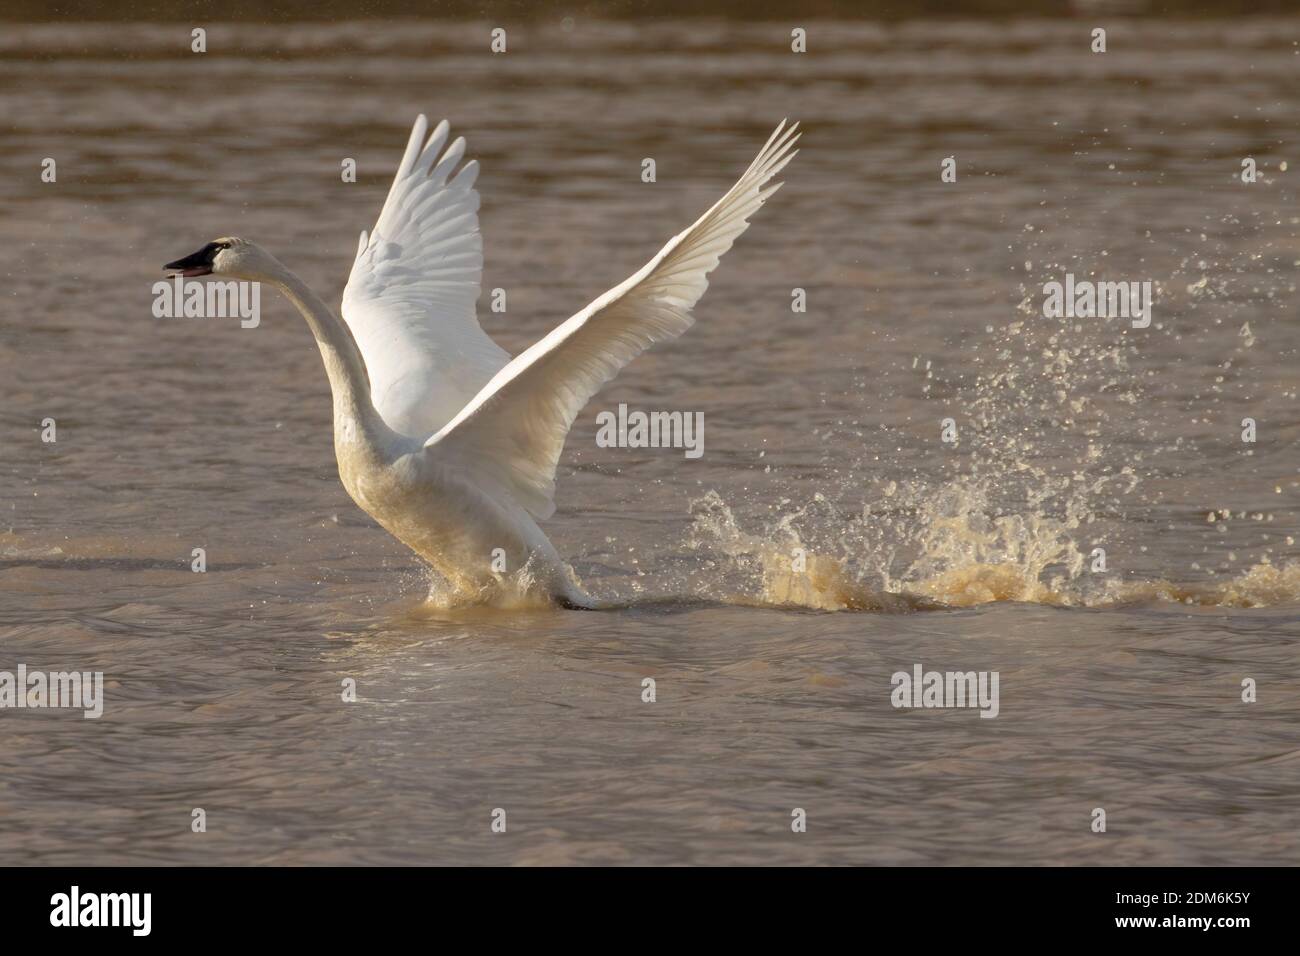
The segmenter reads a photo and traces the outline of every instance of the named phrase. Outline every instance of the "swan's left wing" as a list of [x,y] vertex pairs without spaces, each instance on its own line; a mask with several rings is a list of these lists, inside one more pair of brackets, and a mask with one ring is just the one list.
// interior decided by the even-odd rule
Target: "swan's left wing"
[[458,168],[466,150],[463,137],[448,144],[449,126],[444,119],[426,139],[428,124],[423,113],[417,118],[393,183],[374,229],[361,234],[357,255],[342,299],[342,313],[362,353],[371,382],[373,404],[390,427],[401,433],[424,440],[446,424],[510,358],[483,332],[475,317],[482,272],[482,241],[478,226],[477,161],[471,161]]
[[794,157],[797,124],[786,129],[783,121],[741,179],[692,226],[669,241],[646,266],[569,319],[502,368],[474,398],[472,402],[426,443],[426,453],[438,455],[440,461],[463,469],[475,481],[499,493],[504,492],[540,519],[553,514],[554,475],[569,427],[592,395],[624,366],[653,343],[678,336],[694,322],[690,311],[707,288],[707,275],[748,225],[748,219],[781,184],[762,187]]

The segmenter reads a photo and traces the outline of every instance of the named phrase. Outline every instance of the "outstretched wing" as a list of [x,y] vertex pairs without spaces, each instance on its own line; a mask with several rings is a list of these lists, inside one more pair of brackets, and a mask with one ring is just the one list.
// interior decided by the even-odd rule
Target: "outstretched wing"
[[482,272],[482,242],[478,227],[477,161],[468,162],[452,175],[466,152],[463,137],[446,146],[450,128],[444,119],[425,140],[428,121],[422,113],[416,120],[403,158],[374,229],[363,233],[342,301],[342,314],[360,348],[370,378],[373,403],[390,428],[414,438],[427,438],[448,422],[509,359],[508,355],[481,330],[475,312]]
[[748,219],[781,184],[762,187],[798,153],[790,150],[797,140],[797,124],[786,129],[784,120],[735,186],[692,226],[669,241],[645,267],[571,317],[496,373],[467,406],[426,443],[426,451],[465,468],[481,483],[507,494],[539,519],[553,514],[554,475],[566,436],[574,419],[593,394],[631,360],[655,342],[677,337],[694,323],[691,310],[707,288],[707,276],[748,225]]

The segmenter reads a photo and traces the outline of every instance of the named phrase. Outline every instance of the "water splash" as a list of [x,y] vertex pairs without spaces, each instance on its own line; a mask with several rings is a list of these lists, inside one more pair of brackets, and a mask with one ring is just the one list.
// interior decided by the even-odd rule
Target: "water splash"
[[[513,572],[502,572],[495,575],[496,581],[493,586],[477,589],[461,586],[447,579],[432,568],[426,568],[428,576],[428,590],[424,603],[428,610],[453,611],[476,608],[493,608],[507,610],[549,609],[555,606],[546,589],[537,587],[538,576],[535,559],[531,556],[522,567]],[[578,584],[574,572],[566,564],[564,571],[573,583]]]
[[[1274,517],[1260,509],[1202,510],[1216,534],[1207,538],[1184,504],[1198,494],[1231,495],[1211,461],[1229,467],[1247,495],[1263,484],[1279,496],[1298,486],[1281,465],[1230,442],[1241,409],[1268,408],[1275,422],[1289,420],[1270,403],[1293,401],[1293,388],[1239,373],[1254,348],[1282,316],[1234,286],[1238,262],[1194,256],[1156,279],[1160,317],[1141,337],[1116,318],[1087,321],[1046,319],[1037,290],[1069,269],[1096,279],[1116,270],[1105,253],[1071,248],[1067,235],[1026,225],[1020,304],[1005,321],[941,344],[932,354],[883,361],[844,398],[861,413],[813,432],[824,444],[817,492],[806,498],[806,462],[778,505],[710,492],[694,502],[688,544],[719,570],[720,587],[754,602],[831,610],[882,607],[899,598],[911,606],[971,606],[1006,600],[1094,608],[1162,600],[1202,606],[1257,607],[1300,603],[1300,564],[1295,562],[1294,535],[1262,530]],[[955,441],[939,435],[939,422],[957,425]],[[887,417],[872,412],[881,400],[898,409]],[[1238,522],[1230,530],[1215,514]]]
[[[885,516],[867,506],[860,517],[847,519],[840,531],[847,546],[840,555],[810,550],[796,527],[808,509],[797,509],[756,534],[741,529],[730,507],[712,490],[693,503],[690,547],[710,555],[715,565],[728,567],[732,603],[828,610],[912,610],[972,606],[1009,601],[1063,606],[1116,607],[1162,600],[1190,605],[1248,608],[1300,603],[1300,564],[1272,565],[1267,559],[1220,583],[1180,583],[1167,580],[1125,581],[1092,573],[1093,564],[1071,536],[1083,523],[1076,517],[1056,519],[1033,513],[992,517],[976,512],[946,514],[943,494],[927,508]],[[881,568],[878,552],[852,555],[852,543],[864,540],[863,523],[874,519],[899,528],[899,540],[912,537],[920,550],[897,575]],[[949,498],[969,502],[969,490],[949,489]],[[903,514],[920,524],[914,532],[902,529]]]

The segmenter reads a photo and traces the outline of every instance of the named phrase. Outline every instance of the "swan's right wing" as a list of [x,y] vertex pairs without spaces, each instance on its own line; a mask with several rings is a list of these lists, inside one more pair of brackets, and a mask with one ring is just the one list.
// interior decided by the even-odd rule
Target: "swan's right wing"
[[463,137],[446,146],[450,129],[444,119],[425,140],[428,122],[422,113],[416,121],[392,186],[373,230],[361,233],[359,247],[342,300],[342,313],[362,353],[371,382],[373,403],[390,428],[423,440],[447,423],[510,358],[483,332],[476,319],[475,305],[481,290],[482,242],[478,227],[477,161],[471,161],[455,172],[466,150]]
[[707,288],[707,275],[748,225],[748,219],[781,184],[762,187],[794,157],[797,124],[786,129],[783,121],[739,181],[692,226],[669,241],[645,267],[570,318],[499,371],[466,408],[427,442],[425,451],[460,469],[493,492],[507,494],[539,519],[553,514],[554,475],[569,427],[592,395],[624,366],[653,343],[678,336],[694,322],[690,311]]

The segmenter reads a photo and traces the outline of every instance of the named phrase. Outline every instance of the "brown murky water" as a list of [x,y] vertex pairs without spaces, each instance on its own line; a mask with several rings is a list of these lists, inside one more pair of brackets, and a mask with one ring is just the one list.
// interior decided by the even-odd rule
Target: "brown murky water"
[[[206,56],[190,55],[188,26],[57,24],[0,31],[0,271],[0,668],[103,670],[105,714],[0,710],[0,863],[416,863],[1197,863],[1300,862],[1300,474],[1296,316],[1299,19],[1178,22],[1115,20],[1099,56],[1082,21],[813,24],[808,55],[788,53],[788,25],[559,23],[512,28],[507,56],[487,54],[487,24],[211,25]],[[631,272],[726,189],[783,115],[807,129],[784,188],[721,265],[688,336],[639,359],[590,405],[569,437],[550,534],[592,592],[627,606],[611,612],[441,612],[423,605],[429,576],[346,498],[333,469],[327,386],[309,333],[287,303],[267,296],[257,330],[230,320],[154,320],[150,310],[159,265],[221,234],[253,237],[336,302],[361,229],[371,226],[416,112],[448,117],[481,162],[487,288],[507,288],[509,311],[482,320],[514,352]],[[1153,323],[1042,317],[1043,284],[1066,276],[1155,283]],[[706,453],[597,448],[595,414],[618,406],[704,412]],[[999,672],[1001,712],[893,709],[890,675],[914,668]],[[359,183],[341,183],[342,158],[358,160]],[[658,183],[639,182],[642,158],[656,158]],[[939,182],[945,156],[957,159],[957,183]],[[190,572],[194,547],[206,548],[208,572]],[[40,182],[43,158],[57,160],[57,183]],[[794,807],[807,810],[807,833],[790,832]],[[1245,156],[1257,161],[1258,182],[1239,180]],[[57,443],[41,442],[42,419],[57,420]],[[491,833],[493,809],[507,810],[508,832]],[[1090,832],[1095,807],[1106,808],[1108,832]],[[1241,702],[1243,679],[1258,683],[1258,703]],[[791,312],[793,288],[807,290],[807,312]]]

